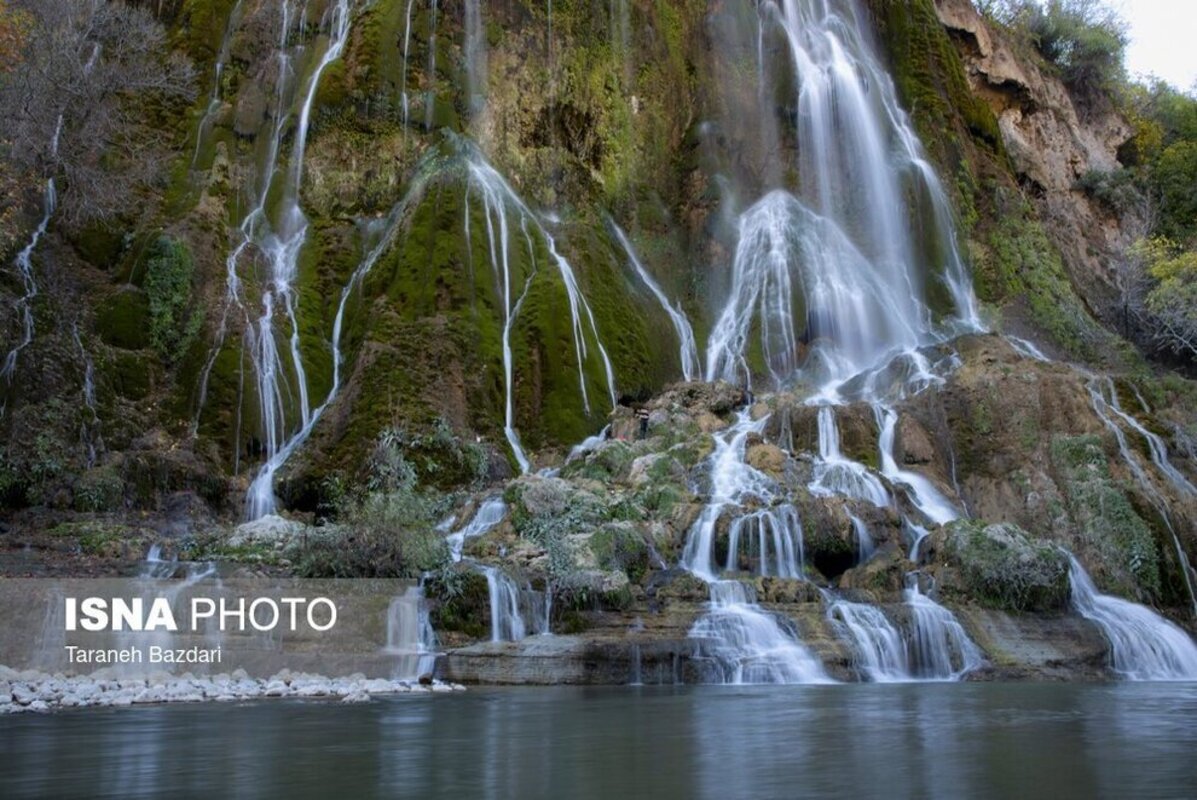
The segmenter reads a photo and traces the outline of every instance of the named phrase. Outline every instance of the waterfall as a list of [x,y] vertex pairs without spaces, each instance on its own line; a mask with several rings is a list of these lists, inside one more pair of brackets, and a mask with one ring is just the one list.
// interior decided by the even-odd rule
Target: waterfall
[[[293,58],[303,50],[288,48],[296,11],[291,2],[283,2],[277,51],[278,73],[273,120],[253,204],[238,228],[241,239],[226,258],[226,292],[216,340],[201,373],[198,408],[203,410],[210,374],[228,331],[229,315],[235,310],[244,318],[245,342],[254,373],[260,428],[266,456],[246,495],[246,516],[253,520],[275,511],[273,476],[310,433],[321,412],[335,394],[339,377],[339,330],[349,285],[343,294],[338,313],[333,345],[334,382],[323,404],[313,411],[309,397],[306,371],[300,347],[297,291],[293,284],[298,275],[298,261],[307,237],[307,220],[298,202],[313,104],[320,79],[327,67],[340,57],[349,37],[352,0],[337,0],[326,13],[323,26],[329,32],[327,45],[295,98],[301,100],[288,167],[283,171],[276,216],[272,219],[266,210],[277,173],[283,133],[287,123]],[[267,260],[269,277],[261,297],[262,311],[256,322],[251,318],[238,270],[241,259],[256,250]],[[299,422],[288,426],[288,406],[296,402]],[[275,336],[286,336],[287,359],[281,353]],[[284,318],[280,330],[276,331],[275,314]]]
[[952,504],[935,486],[931,481],[917,473],[899,468],[894,453],[898,415],[893,409],[876,404],[873,411],[880,429],[879,448],[883,475],[893,483],[904,487],[911,502],[930,522],[942,525],[959,518],[960,514]]
[[449,535],[446,539],[449,545],[451,561],[455,563],[462,561],[462,551],[466,540],[480,536],[500,524],[507,513],[507,507],[501,498],[493,497],[484,501],[468,524],[460,530]]
[[[54,178],[50,177],[46,180],[43,203],[43,214],[29,241],[16,257],[15,262],[22,284],[23,294],[16,302],[16,313],[21,318],[22,332],[20,340],[6,355],[0,370],[0,375],[11,385],[19,353],[31,343],[34,335],[34,322],[32,304],[38,293],[38,286],[33,273],[32,254],[46,232],[57,203],[57,192]],[[59,113],[50,147],[51,161],[57,158],[63,123],[63,115]]]
[[916,580],[912,580],[910,587],[903,592],[912,616],[911,643],[911,661],[913,674],[922,679],[935,680],[957,680],[983,664],[983,655],[950,611],[920,592]]
[[428,87],[425,97],[425,117],[424,124],[425,130],[431,130],[435,105],[436,65],[436,41],[438,0],[431,0],[428,45],[429,58],[426,79]]
[[436,658],[436,640],[423,599],[423,589],[417,585],[408,588],[402,596],[392,598],[387,611],[387,638],[385,652],[398,657],[393,672],[393,678],[411,680],[433,672]]
[[[307,220],[299,205],[299,191],[302,183],[303,165],[312,107],[320,79],[328,65],[340,58],[350,30],[350,0],[340,0],[328,11],[329,42],[308,81],[299,116],[290,160],[283,183],[278,228],[260,232],[257,243],[270,262],[270,281],[261,301],[263,308],[256,332],[254,355],[258,400],[267,458],[251,484],[247,499],[247,517],[253,520],[275,511],[273,477],[295,448],[292,442],[305,440],[314,422],[309,401],[306,372],[300,349],[299,326],[296,311],[298,296],[293,284],[298,276],[298,261],[306,239]],[[274,322],[276,300],[280,305],[289,329],[290,367],[294,373],[294,388],[298,393],[300,425],[293,433],[286,432],[286,403],[291,397],[283,373],[286,368],[276,345]]]
[[[446,537],[452,562],[467,563],[486,578],[491,620],[491,641],[517,641],[529,635],[529,629],[534,626],[538,634],[549,634],[549,616],[551,612],[551,586],[543,593],[521,588],[498,567],[481,564],[462,556],[465,540],[481,536],[501,523],[509,509],[500,497],[492,497],[483,502],[467,525]],[[530,627],[528,620],[534,622]]]
[[868,502],[877,507],[888,507],[892,501],[889,493],[881,481],[864,465],[846,458],[841,451],[839,431],[836,423],[834,407],[829,405],[819,406],[817,418],[818,428],[819,458],[815,465],[809,488],[813,494],[825,496],[839,495]]
[[836,599],[831,604],[827,613],[828,619],[840,626],[846,632],[853,643],[857,658],[857,666],[863,678],[878,683],[905,681],[912,680],[905,643],[900,633],[878,607]]
[[1033,342],[1007,333],[1003,338],[1009,343],[1016,352],[1025,357],[1042,362],[1046,362],[1050,363],[1050,358],[1045,355]]
[[414,0],[407,0],[405,15],[402,56],[401,83],[401,104],[404,132],[405,138],[409,126],[410,112],[410,100],[407,88],[410,43],[411,39],[411,17]]
[[[777,616],[760,608],[750,587],[735,580],[722,580],[715,575],[714,542],[716,525],[725,511],[739,509],[747,502],[771,502],[775,491],[771,479],[745,462],[747,435],[762,431],[768,418],[753,421],[746,408],[728,430],[714,435],[716,449],[709,458],[711,487],[708,503],[688,533],[680,565],[709,584],[711,598],[706,612],[692,627],[688,636],[697,641],[698,655],[712,664],[720,683],[805,683],[829,681],[820,662],[799,640],[791,624],[784,626]],[[795,508],[784,505],[737,516],[728,535],[737,538],[737,544],[729,544],[729,569],[737,555],[739,537],[756,543],[761,575],[769,571],[766,547],[772,542],[776,574],[796,578],[802,575],[801,529]]]
[[698,353],[693,330],[680,304],[671,305],[661,288],[641,262],[623,230],[613,220],[609,222],[616,237],[638,275],[668,316],[673,326],[679,342],[679,359],[684,381],[695,380],[700,374]]
[[693,625],[687,636],[699,642],[699,654],[714,665],[720,683],[730,684],[787,683],[830,683],[818,658],[799,642],[795,631],[784,629],[775,616],[757,607],[751,588],[735,580],[719,580],[710,583],[711,599],[707,613]]
[[863,563],[869,559],[875,551],[875,544],[867,525],[864,521],[854,515],[848,515],[857,539],[858,553],[858,563]]
[[[1197,573],[1192,566],[1172,522],[1167,502],[1155,487],[1136,454],[1131,450],[1127,437],[1115,418],[1119,419],[1145,438],[1154,464],[1181,496],[1197,497],[1197,489],[1169,462],[1166,446],[1161,438],[1147,430],[1132,416],[1122,410],[1113,382],[1110,378],[1100,379],[1095,376],[1090,378],[1087,387],[1094,412],[1114,435],[1122,458],[1160,515],[1173,540],[1179,566],[1194,612],[1197,617]],[[1110,400],[1105,399],[1108,390]]]
[[222,88],[221,84],[224,67],[229,58],[232,38],[240,23],[243,0],[237,0],[229,13],[224,33],[214,62],[212,91],[208,103],[197,127],[196,144],[191,163],[193,169],[197,164],[205,137],[212,120],[222,106]]
[[749,570],[763,576],[775,576],[787,578],[803,578],[803,546],[802,529],[797,510],[789,503],[773,508],[760,510],[740,516],[732,522],[728,534],[728,554],[725,568],[727,572],[739,572],[741,559],[740,544],[745,544],[744,558],[751,564],[755,562],[756,568]]
[[[542,239],[563,283],[567,296],[580,391],[585,411],[590,415],[591,407],[584,366],[590,354],[588,336],[592,339],[604,370],[610,406],[616,406],[616,386],[612,364],[600,336],[592,310],[582,293],[571,265],[559,252],[555,241],[536,216],[503,178],[486,160],[476,146],[462,140],[460,144],[468,175],[465,217],[465,231],[468,251],[473,251],[469,196],[475,192],[481,197],[490,264],[497,283],[503,308],[502,344],[505,394],[504,433],[523,474],[529,472],[532,466],[523,450],[515,424],[514,395],[514,360],[510,340],[512,328],[537,272],[534,256],[533,232]],[[527,247],[531,270],[516,294],[514,267],[511,261],[511,212],[518,221],[520,235]]]
[[485,107],[487,92],[487,44],[485,28],[482,16],[480,0],[466,0],[464,10],[464,23],[465,31],[464,56],[466,71],[467,104],[471,118],[476,119]]
[[715,449],[709,458],[711,487],[709,501],[688,533],[682,557],[683,566],[705,580],[715,580],[714,562],[715,528],[726,507],[746,496],[764,497],[769,491],[770,479],[745,462],[746,441],[749,434],[758,434],[764,429],[765,419],[753,422],[745,409],[740,412],[736,423],[725,431],[714,435]]
[[[775,187],[739,216],[738,242],[732,265],[732,288],[708,343],[706,377],[736,382],[749,378],[750,337],[759,330],[759,345],[769,377],[779,386],[800,370],[810,370],[828,382],[840,382],[894,355],[934,339],[922,266],[931,265],[953,301],[957,328],[981,328],[967,275],[958,253],[947,196],[926,159],[909,120],[898,104],[893,85],[871,48],[854,4],[815,0],[761,0],[758,51],[763,54],[765,36],[781,38],[790,56],[789,73],[773,81],[767,73],[777,62],[759,57],[759,113],[764,121],[781,105],[795,107],[799,184],[793,192]],[[768,89],[772,85],[793,86],[791,98],[774,98]]]
[[491,622],[491,642],[510,641],[517,641],[527,636],[527,630],[520,607],[520,590],[511,578],[496,567],[488,566],[479,566],[488,583]]
[[1099,626],[1109,641],[1113,668],[1130,680],[1197,680],[1197,646],[1186,632],[1144,606],[1098,592],[1090,577],[1074,556],[1069,553],[1072,603],[1076,611]]

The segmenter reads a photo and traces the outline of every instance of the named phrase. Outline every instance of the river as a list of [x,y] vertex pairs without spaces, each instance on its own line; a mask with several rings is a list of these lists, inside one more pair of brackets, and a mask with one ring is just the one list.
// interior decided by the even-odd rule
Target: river
[[9,717],[0,721],[0,797],[207,797],[708,798],[835,797],[1197,797],[1197,684],[965,684],[941,684],[744,687],[478,689],[452,696],[398,696],[358,706],[299,701],[162,706]]

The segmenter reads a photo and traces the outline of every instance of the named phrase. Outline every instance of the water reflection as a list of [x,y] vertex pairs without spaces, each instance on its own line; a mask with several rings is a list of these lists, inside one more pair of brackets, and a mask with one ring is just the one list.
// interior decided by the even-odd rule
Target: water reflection
[[1044,685],[998,684],[837,686],[480,690],[444,697],[399,697],[359,707],[296,701],[105,710],[0,718],[0,797],[26,797],[446,797],[696,798],[876,795],[936,798],[1034,796],[1196,796],[1197,684]]

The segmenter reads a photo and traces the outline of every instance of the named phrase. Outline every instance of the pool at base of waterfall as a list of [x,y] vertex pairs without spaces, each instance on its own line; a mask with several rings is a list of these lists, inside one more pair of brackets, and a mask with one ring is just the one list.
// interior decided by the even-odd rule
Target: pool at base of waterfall
[[1197,797],[1192,754],[1197,746],[1197,683],[1139,684],[935,684],[766,687],[691,687],[484,689],[438,698],[404,696],[348,706],[309,701],[154,707],[10,717],[0,722],[0,797],[31,797],[572,797],[793,797],[873,796],[912,797]]

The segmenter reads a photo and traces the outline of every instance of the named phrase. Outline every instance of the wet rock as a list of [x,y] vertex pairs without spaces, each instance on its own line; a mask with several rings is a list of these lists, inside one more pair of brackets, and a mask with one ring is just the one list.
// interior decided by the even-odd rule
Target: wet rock
[[268,515],[256,520],[238,525],[227,543],[233,547],[242,547],[250,545],[264,545],[276,549],[283,549],[302,537],[307,527],[302,523],[286,519],[276,515]]
[[776,445],[765,443],[757,443],[748,448],[746,454],[746,460],[749,465],[758,470],[777,478],[783,474],[786,462],[786,454]]
[[940,557],[956,570],[944,573],[939,582],[944,593],[958,592],[986,606],[1015,611],[1047,611],[1067,608],[1069,597],[1068,564],[1066,557],[1053,545],[1033,538],[1013,524],[986,524],[975,521],[958,521],[931,535],[926,552],[932,560]]

